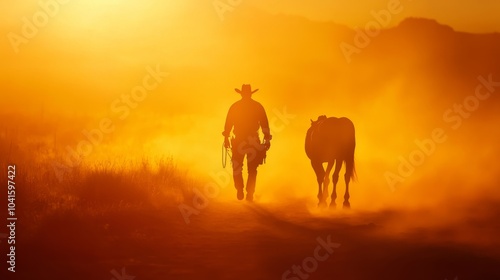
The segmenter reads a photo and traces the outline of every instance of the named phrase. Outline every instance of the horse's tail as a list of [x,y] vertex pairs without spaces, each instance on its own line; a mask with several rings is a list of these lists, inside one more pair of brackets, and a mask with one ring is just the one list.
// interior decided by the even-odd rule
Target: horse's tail
[[351,155],[353,156],[351,156],[345,160],[346,169],[346,173],[349,174],[350,174],[350,179],[354,181],[357,181],[357,176],[356,171],[354,158],[354,154]]
[[345,161],[346,167],[346,171],[349,175],[350,173],[350,179],[354,181],[357,181],[357,177],[355,165],[354,155],[355,147],[355,142],[352,148],[352,152],[349,153],[349,155]]
[[353,155],[352,164],[351,178],[353,181],[357,181],[357,175],[355,165],[354,157]]

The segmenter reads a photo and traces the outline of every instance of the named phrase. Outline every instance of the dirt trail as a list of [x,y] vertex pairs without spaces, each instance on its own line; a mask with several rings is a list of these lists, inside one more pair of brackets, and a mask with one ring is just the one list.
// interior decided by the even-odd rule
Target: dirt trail
[[[390,211],[366,213],[340,210],[311,213],[301,201],[295,201],[285,205],[279,205],[239,202],[213,202],[197,216],[192,216],[191,224],[185,224],[177,208],[173,206],[149,215],[129,215],[120,223],[111,221],[109,228],[105,233],[94,236],[88,231],[83,235],[74,234],[70,237],[58,231],[59,238],[71,238],[73,243],[59,249],[46,240],[21,253],[31,256],[28,264],[30,268],[21,279],[112,279],[121,280],[114,271],[121,275],[123,267],[135,280],[152,279],[339,279],[347,280],[362,279],[460,279],[500,279],[500,257],[498,243],[489,247],[456,241],[452,236],[465,228],[432,229],[423,227],[387,234],[387,230],[397,219],[411,219],[411,215]],[[489,233],[498,235],[500,228],[492,228],[483,222],[473,226],[488,228]],[[293,270],[294,265],[301,267],[299,272]],[[122,275],[122,279],[133,280]],[[95,221],[96,227],[101,221]]]
[[[459,243],[441,236],[444,229],[429,229],[423,228],[409,229],[396,234],[386,235],[384,231],[391,221],[404,218],[401,213],[388,211],[379,213],[357,213],[353,211],[336,210],[312,215],[303,204],[267,205],[234,202],[213,204],[205,210],[188,225],[177,231],[176,252],[170,263],[170,279],[281,279],[287,270],[292,271],[282,279],[455,279],[456,275],[461,279],[500,279],[500,261],[494,249],[486,250],[482,247]],[[337,243],[341,246],[329,253],[324,247],[318,251],[324,260],[315,259],[315,249],[322,244],[318,238],[325,242]],[[293,272],[293,265],[302,267],[298,273]],[[447,229],[449,234],[463,229]]]

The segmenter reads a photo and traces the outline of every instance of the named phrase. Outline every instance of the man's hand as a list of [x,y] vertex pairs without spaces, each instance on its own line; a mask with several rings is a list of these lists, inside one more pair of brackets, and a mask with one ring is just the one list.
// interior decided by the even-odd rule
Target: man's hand
[[266,140],[264,144],[266,150],[267,152],[270,148],[271,144],[269,140]]
[[266,149],[266,151],[269,150],[271,145],[270,142],[272,139],[272,135],[268,134],[265,134],[264,139],[264,145]]
[[229,137],[225,137],[224,140],[224,146],[225,148],[229,148],[231,147]]

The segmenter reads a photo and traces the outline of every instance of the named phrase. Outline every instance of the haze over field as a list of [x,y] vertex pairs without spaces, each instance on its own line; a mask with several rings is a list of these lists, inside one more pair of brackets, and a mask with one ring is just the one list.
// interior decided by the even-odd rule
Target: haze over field
[[[214,6],[214,1],[96,1],[57,1],[43,27],[36,23],[44,10],[37,1],[1,2],[0,8],[11,11],[0,21],[2,64],[0,79],[0,151],[7,161],[50,165],[49,172],[32,177],[79,176],[78,167],[112,166],[116,170],[128,169],[130,161],[157,162],[169,157],[182,174],[201,187],[213,182],[222,183],[221,193],[204,213],[190,216],[197,229],[207,230],[208,226],[250,214],[247,226],[270,226],[274,239],[285,227],[296,240],[302,231],[281,221],[307,223],[307,234],[312,235],[328,219],[341,233],[344,225],[359,234],[357,224],[385,224],[375,230],[383,236],[397,234],[408,228],[425,228],[437,231],[430,240],[453,240],[490,248],[487,254],[498,255],[497,229],[482,232],[498,212],[500,165],[495,161],[499,153],[500,65],[499,3],[462,1],[451,4],[426,1],[359,1],[355,4],[345,1],[312,1],[309,6],[299,1],[244,1],[234,6]],[[255,200],[266,209],[241,210],[233,202],[236,194],[229,179],[230,166],[221,168],[222,129],[229,106],[241,97],[233,90],[246,83],[260,89],[253,97],[266,107],[274,137],[265,165],[260,166]],[[319,115],[346,116],[352,120],[356,129],[356,147],[355,158],[358,180],[351,185],[352,216],[343,212],[330,215],[316,210],[316,178],[304,151],[305,132]],[[178,203],[192,204],[191,186],[174,176],[183,196],[170,205],[167,220],[173,221],[172,240],[182,240],[184,218],[177,209]],[[473,226],[459,233],[447,235],[445,230],[456,231],[463,220]],[[152,175],[166,171],[152,164]],[[344,184],[341,179],[338,189],[339,198],[344,194]],[[144,173],[133,174],[134,182]],[[155,202],[154,206],[163,209],[162,203]],[[298,216],[292,216],[297,206]]]
[[[220,134],[227,109],[238,97],[233,89],[243,83],[250,83],[261,90],[254,96],[266,107],[274,129],[275,140],[259,179],[260,191],[265,200],[285,193],[309,196],[315,192],[314,176],[303,151],[303,140],[310,120],[321,114],[351,117],[357,129],[356,159],[360,181],[352,190],[359,205],[368,207],[398,201],[405,205],[447,200],[449,195],[484,195],[476,184],[493,185],[498,170],[490,160],[490,155],[497,151],[498,132],[490,128],[498,121],[495,112],[499,103],[496,92],[476,106],[470,116],[460,115],[453,106],[462,103],[481,83],[478,77],[498,81],[500,36],[495,34],[476,35],[458,32],[433,20],[408,19],[374,37],[364,35],[368,40],[365,48],[358,31],[331,22],[317,22],[295,16],[271,15],[246,5],[225,13],[226,18],[221,23],[215,10],[205,11],[188,4],[151,1],[144,4],[94,3],[70,3],[61,6],[59,14],[29,42],[19,46],[19,54],[14,54],[10,45],[2,47],[6,55],[2,77],[2,114],[24,114],[41,133],[50,134],[48,141],[55,141],[48,153],[67,150],[68,146],[76,150],[79,141],[87,139],[82,130],[91,131],[98,128],[103,118],[110,118],[112,129],[85,159],[110,158],[126,150],[137,156],[168,155],[204,174],[220,171]],[[432,152],[407,180],[397,185],[398,193],[391,192],[396,183],[387,183],[386,172],[401,176],[398,171],[402,156],[408,160],[411,152],[419,148],[414,141],[430,138],[435,128],[443,128],[447,142],[429,148]],[[139,99],[129,100],[131,91],[152,73],[155,86]],[[442,180],[450,180],[450,190],[435,179],[436,174]],[[436,185],[442,185],[429,197],[429,188],[434,189]],[[289,173],[292,166],[302,171]],[[456,191],[455,183],[465,186]],[[17,25],[7,21],[9,27]]]

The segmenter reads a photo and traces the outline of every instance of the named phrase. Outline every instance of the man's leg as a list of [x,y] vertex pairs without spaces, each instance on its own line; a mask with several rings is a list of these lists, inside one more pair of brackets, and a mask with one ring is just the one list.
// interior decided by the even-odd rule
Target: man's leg
[[242,175],[244,154],[239,153],[237,150],[233,148],[232,162],[233,174],[234,184],[237,191],[237,196],[238,200],[242,200],[244,197],[243,188],[244,190],[243,173]]
[[257,172],[257,168],[259,164],[258,160],[254,157],[255,158],[250,158],[250,156],[247,156],[248,175],[247,186],[246,185],[247,195],[246,200],[249,201],[253,201],[253,196],[255,191],[256,183]]

